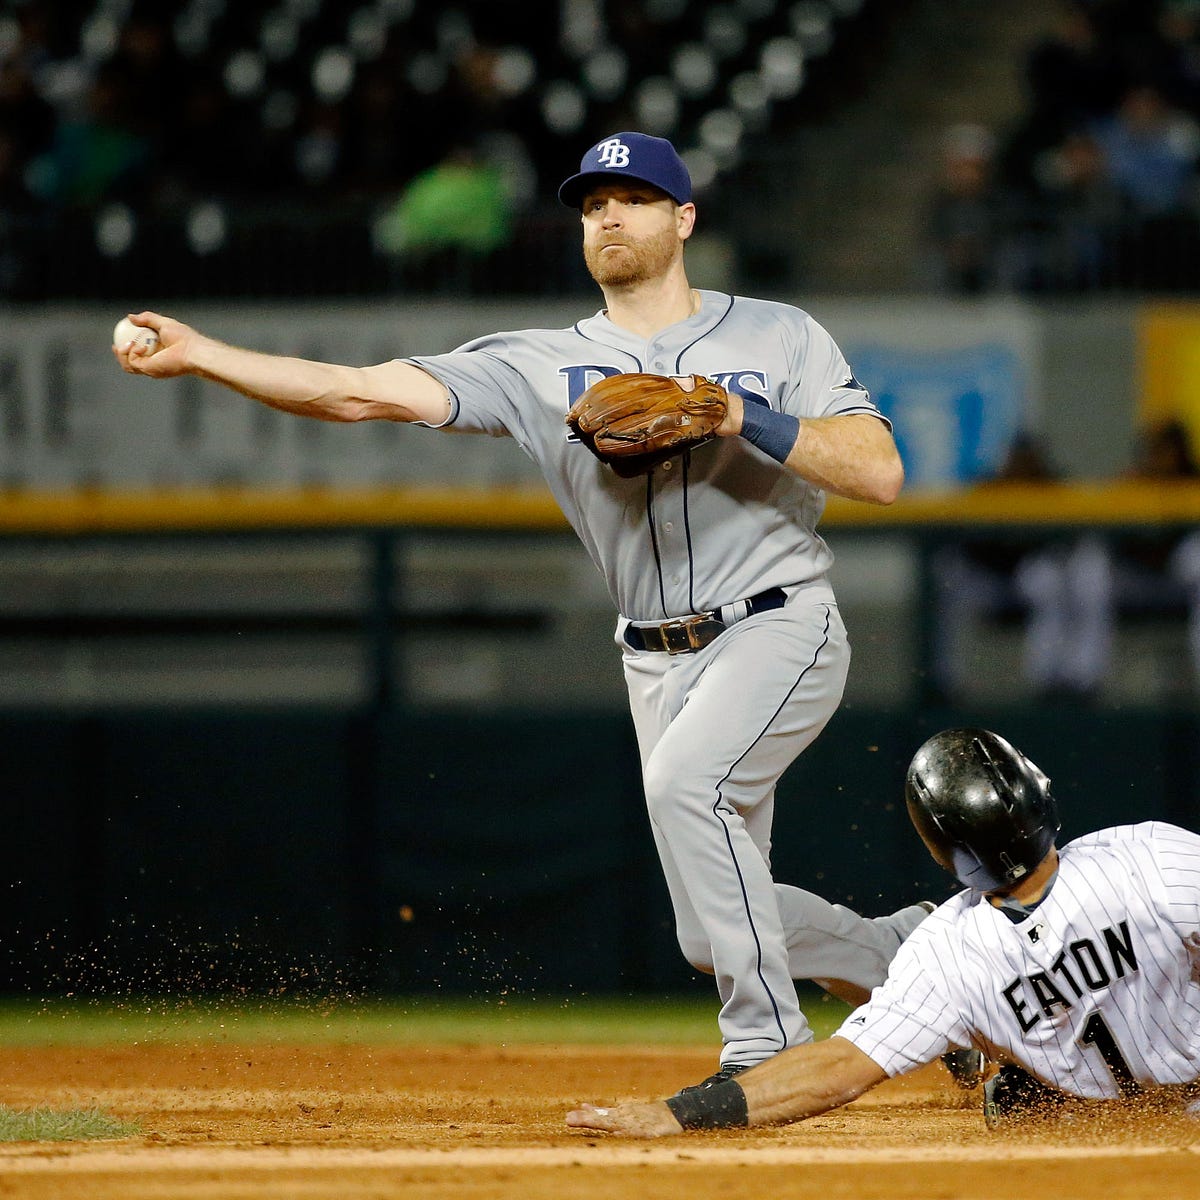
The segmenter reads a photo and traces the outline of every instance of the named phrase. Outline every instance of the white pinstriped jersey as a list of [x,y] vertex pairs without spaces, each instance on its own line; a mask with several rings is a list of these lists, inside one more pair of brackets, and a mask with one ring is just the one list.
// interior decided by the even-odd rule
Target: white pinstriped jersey
[[785,304],[703,290],[700,312],[646,339],[612,324],[603,311],[566,329],[504,332],[477,339],[450,353],[409,359],[448,386],[454,409],[444,429],[512,436],[540,467],[560,507],[606,579],[618,611],[632,620],[656,620],[709,610],[779,586],[823,583],[833,556],[815,529],[824,508],[825,494],[741,438],[723,438],[658,467],[647,478],[621,479],[570,436],[564,420],[568,408],[589,386],[608,375],[629,372],[708,376],[747,400],[804,418],[866,412],[883,419],[827,331],[805,312]]
[[1116,1098],[1134,1087],[1192,1082],[1200,1078],[1200,836],[1163,822],[1109,828],[1077,839],[1061,849],[1059,870],[1048,895],[1017,923],[977,891],[965,890],[940,906],[900,947],[884,984],[837,1030],[893,1076],[932,1061],[950,1048],[974,1046],[996,1061],[1017,1063],[1051,1086],[1084,1098]]

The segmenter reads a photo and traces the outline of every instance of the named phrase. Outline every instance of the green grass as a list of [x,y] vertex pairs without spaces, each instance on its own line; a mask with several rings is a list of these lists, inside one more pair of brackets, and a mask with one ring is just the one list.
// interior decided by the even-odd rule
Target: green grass
[[139,1128],[136,1124],[119,1120],[99,1109],[54,1110],[43,1107],[30,1110],[16,1110],[0,1105],[0,1142],[37,1141],[57,1141],[122,1138],[138,1134]]
[[[443,999],[428,997],[387,1000],[334,999],[285,1001],[273,998],[187,999],[165,997],[89,1000],[74,998],[0,1000],[0,1047],[123,1044],[165,1042],[412,1044],[422,1043],[519,1045],[536,1043],[706,1045],[718,1043],[716,996],[689,996],[685,998]],[[804,995],[804,1006],[818,1038],[829,1035],[849,1010],[841,1003]]]

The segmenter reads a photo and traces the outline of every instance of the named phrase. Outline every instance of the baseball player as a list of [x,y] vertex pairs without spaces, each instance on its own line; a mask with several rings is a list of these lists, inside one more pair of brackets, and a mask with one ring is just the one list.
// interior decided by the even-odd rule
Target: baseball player
[[582,1108],[567,1115],[568,1125],[636,1136],[661,1136],[691,1129],[798,1121],[848,1102],[878,1083],[932,1061],[952,1047],[977,1049],[1001,1067],[985,1084],[985,1116],[991,1128],[1008,1116],[1031,1115],[1049,1098],[1113,1099],[1138,1095],[1185,1105],[1200,1100],[1200,836],[1160,821],[1105,829],[1056,848],[1059,817],[1048,779],[1037,766],[997,734],[975,728],[941,731],[920,747],[907,772],[908,812],[932,856],[966,886],[915,929],[895,956],[884,984],[824,1042],[792,1049],[751,1072],[654,1103]]
[[[590,148],[558,196],[581,215],[584,258],[604,297],[604,309],[564,329],[505,332],[479,338],[453,351],[357,368],[265,355],[219,343],[176,321],[147,311],[131,319],[159,334],[159,349],[149,355],[133,344],[114,348],[124,370],[159,378],[188,373],[216,381],[274,408],[331,421],[393,420],[432,428],[511,436],[541,468],[553,494],[607,583],[619,615],[616,629],[640,751],[651,826],[674,907],[679,943],[689,963],[715,976],[721,1003],[722,1073],[735,1073],[813,1037],[797,1002],[793,978],[816,978],[868,989],[879,981],[902,938],[928,913],[919,905],[871,921],[772,880],[769,856],[775,785],[786,768],[817,737],[839,704],[849,663],[848,640],[827,575],[833,556],[816,530],[827,492],[880,504],[890,504],[902,486],[903,468],[889,428],[828,333],[806,313],[788,305],[693,289],[684,270],[684,248],[697,220],[688,171],[669,141],[631,131],[605,138]],[[564,424],[569,407],[593,385],[613,375],[705,376],[726,390],[728,407],[713,439],[628,478],[597,459]]]

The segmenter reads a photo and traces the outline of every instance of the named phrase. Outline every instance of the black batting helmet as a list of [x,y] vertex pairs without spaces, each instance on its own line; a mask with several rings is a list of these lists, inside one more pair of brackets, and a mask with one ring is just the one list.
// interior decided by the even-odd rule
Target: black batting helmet
[[936,861],[968,887],[991,891],[1007,888],[1031,872],[1051,849],[1061,825],[1048,778],[1037,766],[1003,738],[987,730],[966,728],[942,731],[926,741],[915,754],[907,773],[905,795],[910,818]]

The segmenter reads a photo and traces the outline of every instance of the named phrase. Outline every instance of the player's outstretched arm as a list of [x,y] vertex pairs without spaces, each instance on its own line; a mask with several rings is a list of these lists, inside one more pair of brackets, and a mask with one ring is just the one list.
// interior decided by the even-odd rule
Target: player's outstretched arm
[[[748,1126],[758,1126],[785,1123],[811,1117],[847,1103],[887,1078],[884,1072],[873,1060],[846,1039],[835,1036],[824,1041],[795,1047],[740,1075],[732,1083],[744,1092]],[[603,1107],[585,1105],[566,1114],[568,1126],[602,1131],[628,1137],[651,1138],[679,1134],[685,1129],[665,1100]],[[708,1128],[744,1123],[719,1120]]]
[[149,311],[131,315],[132,324],[156,331],[158,346],[146,350],[136,343],[113,346],[114,356],[125,371],[160,379],[189,374],[215,381],[269,406],[294,414],[347,423],[376,418],[404,422],[421,420],[437,426],[449,416],[450,406],[445,386],[413,365],[395,361],[360,368],[266,354],[231,346],[204,335],[179,321]]

